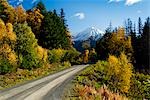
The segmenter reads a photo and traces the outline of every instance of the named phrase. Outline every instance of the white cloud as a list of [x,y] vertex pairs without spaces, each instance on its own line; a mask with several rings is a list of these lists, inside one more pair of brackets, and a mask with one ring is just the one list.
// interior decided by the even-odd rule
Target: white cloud
[[109,3],[114,2],[119,2],[124,0],[109,0]]
[[126,1],[125,5],[130,6],[134,4],[142,1],[143,0],[126,0]]
[[85,18],[85,14],[81,12],[79,13],[74,14],[74,16],[79,18],[81,20]]
[[118,3],[119,2],[124,1],[125,3],[125,5],[130,6],[136,3],[138,3],[142,1],[143,0],[108,0],[109,3],[114,2]]

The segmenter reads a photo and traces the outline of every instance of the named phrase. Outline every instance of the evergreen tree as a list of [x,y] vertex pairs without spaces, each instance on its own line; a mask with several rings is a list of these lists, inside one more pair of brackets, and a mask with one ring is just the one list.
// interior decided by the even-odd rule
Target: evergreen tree
[[131,34],[133,31],[132,21],[128,18],[126,24],[125,22],[126,26],[125,25],[126,29],[125,27],[126,30],[126,35],[131,35]]
[[142,33],[143,27],[142,22],[140,17],[139,16],[138,23],[138,34],[141,35]]
[[106,32],[107,33],[111,33],[112,31],[112,23],[110,21],[109,27],[105,30]]
[[40,3],[39,1],[35,8],[40,10],[40,12],[43,16],[44,15],[48,12],[47,11],[44,4],[40,1]]
[[150,21],[149,17],[148,17],[144,25],[144,27],[142,27],[141,20],[139,17],[138,29],[138,33],[141,34],[137,37],[136,44],[135,54],[136,62],[136,69],[138,69],[143,70],[143,69],[147,70],[146,73],[147,71],[148,73],[148,68],[150,73],[150,66],[149,61],[150,63],[150,57],[149,59],[150,55],[150,47],[149,49],[150,45]]
[[60,14],[60,18],[61,18],[63,23],[66,28],[67,28],[68,25],[66,25],[65,14],[63,9],[61,8]]
[[136,27],[134,23],[133,32],[132,30],[130,34],[131,38],[131,42],[133,50],[133,54],[132,63],[135,64],[136,62],[136,58],[135,60],[136,56],[136,52],[137,46],[138,45],[136,41],[137,41],[136,32],[135,26]]
[[144,68],[149,69],[150,72],[150,62],[149,64],[150,60],[150,57],[149,59],[150,55],[150,47],[149,49],[150,45],[150,20],[149,16],[146,20],[146,21],[143,28],[143,34],[141,36],[141,40],[142,46],[141,51],[142,49],[142,54],[141,58],[142,64]]
[[[69,31],[68,26],[66,23],[67,20],[65,18],[65,14],[63,9],[61,7],[60,17],[63,24],[63,28],[66,30],[65,34],[67,38],[66,39],[68,40],[66,40],[69,47],[73,47],[72,46],[72,44],[71,35]],[[71,46],[69,46],[69,45],[70,45]]]
[[63,19],[57,15],[56,11],[55,9],[52,13],[51,11],[46,14],[45,14],[44,18],[42,22],[40,35],[39,44],[43,46],[43,47],[48,49],[59,48],[67,49],[71,47],[70,38],[70,34],[68,32],[64,23],[65,22],[61,20]]

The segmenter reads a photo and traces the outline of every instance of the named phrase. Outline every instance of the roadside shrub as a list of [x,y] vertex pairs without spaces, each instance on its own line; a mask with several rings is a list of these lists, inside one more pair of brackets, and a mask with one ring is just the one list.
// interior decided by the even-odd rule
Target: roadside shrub
[[129,62],[125,54],[121,53],[120,57],[118,58],[114,56],[112,56],[110,55],[108,59],[108,65],[107,70],[106,72],[109,78],[109,80],[107,81],[109,81],[108,85],[110,85],[109,87],[114,90],[118,90],[115,92],[128,93],[129,88],[130,90],[130,85],[132,74],[132,64],[130,63]]
[[87,50],[84,50],[83,59],[83,63],[85,64],[89,62],[88,60],[89,58],[89,50],[85,49]]
[[66,51],[62,49],[52,49],[54,50],[49,50],[48,53],[48,59],[50,63],[54,63],[61,62],[62,58],[63,58]]
[[80,53],[74,49],[69,49],[71,50],[67,50],[64,55],[62,59],[62,62],[67,61],[68,61],[72,64],[79,64],[80,62],[79,61],[79,57]]
[[55,60],[54,55],[51,50],[48,50],[48,59],[49,63],[51,63],[56,62],[56,58]]
[[[85,85],[86,86],[79,84],[75,84],[77,85],[73,85],[75,86],[71,88],[73,89],[75,93],[74,94],[72,93],[66,94],[66,98],[62,100],[68,99],[69,100],[128,100],[126,97],[121,95],[117,93],[114,93],[108,89],[107,88],[106,86],[103,86],[97,89],[96,89],[93,87],[92,87]],[[68,90],[67,93],[69,92]],[[75,94],[77,95],[74,95]],[[73,95],[75,96],[72,96]]]
[[0,59],[0,74],[5,74],[11,72],[13,70],[13,66],[11,65],[7,59]]
[[23,68],[31,70],[31,69],[41,67],[43,63],[38,61],[40,61],[40,60],[34,52],[31,53],[26,55],[23,55],[21,59],[23,60],[21,61],[20,59],[21,66],[19,67]]
[[[117,93],[119,92],[125,94],[123,93],[128,93],[129,89],[130,89],[132,73],[132,67],[131,62],[130,64],[125,54],[121,53],[120,57],[118,58],[114,56],[110,55],[108,59],[108,61],[99,61],[95,64],[93,65],[95,66],[91,65],[93,66],[88,68],[80,74],[82,75],[80,76],[88,77],[88,80],[92,82],[96,82],[101,85],[105,84],[113,91]],[[85,83],[84,81],[81,82]],[[96,83],[92,84],[94,85]]]
[[15,53],[8,44],[2,44],[0,47],[0,59],[7,59],[11,65],[12,64],[14,66],[18,65],[17,64],[17,57]]
[[81,99],[90,100],[100,100],[104,99],[109,100],[129,100],[126,97],[118,93],[111,92],[106,86],[105,84],[107,84],[108,86],[109,79],[107,75],[107,69],[109,65],[110,64],[106,61],[99,61],[94,65],[92,65],[87,68],[80,73],[75,79],[73,82],[74,84],[72,88],[70,88],[72,89],[66,92],[67,94],[66,93],[67,99],[69,96],[69,99],[76,99],[83,100]]
[[89,56],[89,62],[92,63],[96,63],[97,59],[97,53],[96,53],[94,48],[93,47],[90,51]]
[[40,62],[46,63],[48,59],[48,55],[47,50],[41,47],[42,46],[37,46],[36,51],[37,49],[37,54],[38,58],[41,60]]
[[70,62],[65,61],[65,62],[62,63],[62,66],[67,68],[70,67],[71,67],[71,66]]
[[132,78],[131,85],[128,95],[129,97],[139,100],[145,99],[149,100],[150,98],[150,75],[146,75],[138,73],[135,73]]

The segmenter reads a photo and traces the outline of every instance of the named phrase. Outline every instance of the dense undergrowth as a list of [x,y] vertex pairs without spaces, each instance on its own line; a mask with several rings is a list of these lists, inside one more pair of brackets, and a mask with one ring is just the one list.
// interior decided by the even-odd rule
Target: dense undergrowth
[[[43,64],[43,66],[35,68],[29,69],[27,68],[25,69],[21,67],[15,69],[17,70],[1,75],[3,74],[0,75],[0,89],[4,89],[15,85],[20,84],[27,81],[28,80],[30,80],[46,76],[47,75],[54,73],[67,68],[71,67],[72,64],[78,64],[81,62],[75,59],[79,58],[78,57],[80,53],[75,50],[76,49],[68,50],[59,49],[56,49],[52,50],[48,50],[48,52],[46,56],[47,56],[46,63]],[[69,54],[70,56],[70,58],[66,58],[68,57]],[[42,51],[42,48],[41,49]]]
[[129,62],[124,54],[121,54],[119,58],[110,55],[107,61],[98,61],[96,64],[92,65],[91,65],[83,71],[73,80],[73,84],[70,90],[66,91],[65,95],[65,99],[72,100],[115,100],[131,100],[129,99],[133,100],[133,99],[137,100],[150,99],[150,75],[146,75],[134,72],[132,66]]

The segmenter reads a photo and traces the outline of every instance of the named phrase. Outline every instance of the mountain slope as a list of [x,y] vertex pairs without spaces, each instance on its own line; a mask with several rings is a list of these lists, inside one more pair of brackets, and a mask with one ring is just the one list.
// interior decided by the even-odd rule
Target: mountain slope
[[94,40],[98,40],[104,33],[104,32],[94,27],[89,27],[91,28],[88,28],[85,30],[79,33],[74,37],[73,41],[84,41],[90,39]]
[[74,47],[79,51],[81,52],[85,50],[83,49],[86,49],[95,48],[96,44],[96,41],[102,37],[104,33],[104,32],[94,27],[89,27],[91,28],[88,28],[85,30],[79,33],[74,37],[73,38],[74,43]]

